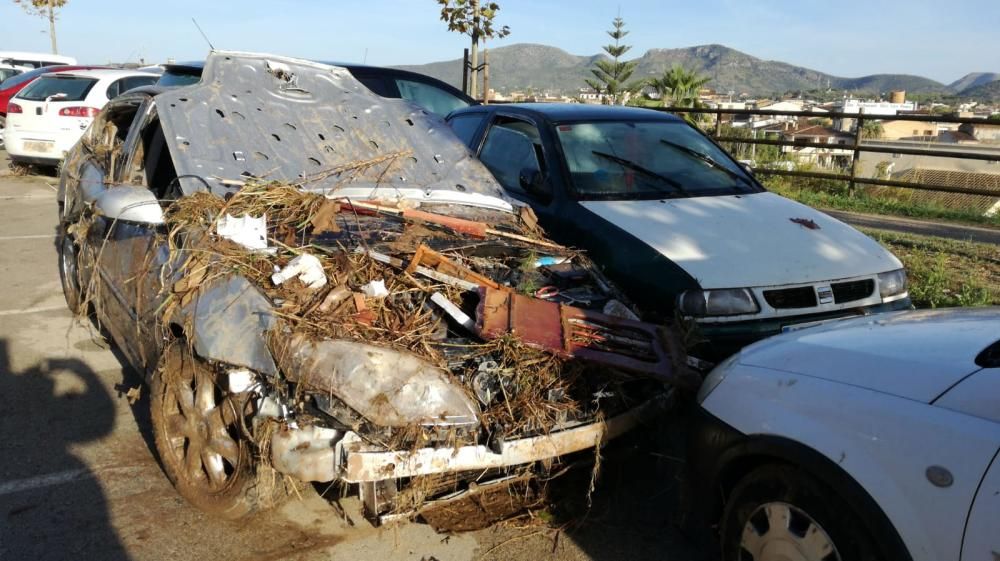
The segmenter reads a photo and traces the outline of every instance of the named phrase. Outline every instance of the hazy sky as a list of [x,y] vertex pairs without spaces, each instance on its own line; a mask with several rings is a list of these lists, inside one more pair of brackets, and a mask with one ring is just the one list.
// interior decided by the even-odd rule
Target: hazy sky
[[[910,73],[950,82],[972,71],[1000,72],[1000,0],[833,0],[705,0],[677,2],[662,0],[499,0],[502,7],[498,21],[511,27],[512,35],[492,46],[525,42],[550,44],[579,55],[595,54],[608,39],[604,34],[619,7],[630,31],[631,56],[640,56],[646,49],[683,47],[717,42],[758,57],[786,62],[841,76],[852,77],[876,73]],[[195,16],[217,48],[269,52],[326,60],[363,61],[379,65],[421,63],[460,57],[467,42],[463,36],[446,31],[435,0],[170,0],[165,2],[92,0],[69,0],[58,24],[59,51],[87,62],[135,60],[140,54],[149,62],[203,58],[209,49],[189,19]],[[0,50],[49,50],[46,21],[27,16],[10,0],[0,0]]]

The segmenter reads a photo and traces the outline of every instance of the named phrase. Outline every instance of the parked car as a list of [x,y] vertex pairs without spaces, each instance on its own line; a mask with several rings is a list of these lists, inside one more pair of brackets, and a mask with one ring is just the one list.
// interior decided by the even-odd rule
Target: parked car
[[907,311],[837,321],[780,335],[746,348],[713,370],[700,390],[688,461],[693,499],[707,522],[719,524],[724,559],[925,560],[984,560],[997,558],[1000,542],[1000,308]]
[[[622,295],[583,258],[538,236],[528,209],[514,206],[486,168],[433,116],[405,101],[380,98],[343,68],[271,55],[213,52],[200,82],[189,86],[139,88],[112,100],[65,159],[59,190],[59,265],[67,304],[76,313],[92,311],[130,363],[149,380],[152,428],[163,469],[183,497],[206,512],[235,519],[264,504],[283,473],[296,480],[355,483],[371,520],[417,515],[440,528],[465,529],[509,515],[538,499],[537,486],[560,470],[562,456],[587,450],[630,429],[665,403],[672,366],[660,327],[595,312]],[[550,300],[528,297],[518,288],[550,282]],[[564,306],[555,297],[587,294],[591,305]]]
[[[327,64],[346,69],[359,81],[372,91],[382,97],[394,99],[405,99],[442,118],[454,110],[478,104],[475,100],[445,82],[417,73],[404,70],[338,62],[323,62]],[[188,62],[164,65],[164,72],[157,85],[167,87],[189,85],[197,82],[200,78],[204,63],[200,61]]]
[[696,320],[699,334],[710,343],[697,352],[717,358],[793,324],[832,317],[910,308],[905,272],[899,260],[872,239],[821,212],[766,191],[740,164],[708,137],[676,116],[645,109],[575,104],[514,104],[473,107],[456,111],[446,118],[455,132],[494,174],[510,195],[532,206],[546,232],[556,241],[583,249],[645,309],[654,312],[655,319],[671,319],[676,311],[685,318]]
[[63,72],[81,70],[101,69],[106,67],[96,66],[82,66],[61,65],[57,66],[46,66],[36,69],[18,73],[6,79],[0,81],[0,144],[3,144],[3,130],[6,124],[7,107],[11,98],[22,89],[40,76],[46,74],[54,72]]
[[46,66],[63,65],[76,65],[77,61],[75,58],[56,54],[12,51],[0,51],[0,63],[20,68],[23,70],[29,70]]
[[31,163],[54,165],[60,162],[109,100],[130,89],[153,84],[158,79],[158,75],[125,70],[100,69],[50,73],[36,79],[17,93],[8,104],[5,131],[5,144],[10,160],[15,163]]

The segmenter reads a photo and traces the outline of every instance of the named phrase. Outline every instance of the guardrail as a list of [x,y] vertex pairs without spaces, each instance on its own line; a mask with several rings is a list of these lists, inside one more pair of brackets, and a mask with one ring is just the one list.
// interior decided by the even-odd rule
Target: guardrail
[[[857,184],[940,192],[987,196],[1000,198],[1000,189],[994,190],[955,185],[951,186],[909,181],[901,181],[878,177],[870,178],[858,176],[859,157],[864,152],[1000,162],[1000,146],[992,152],[975,147],[941,143],[941,149],[898,146],[887,146],[881,141],[865,141],[862,135],[865,121],[903,121],[960,124],[990,124],[982,119],[952,117],[948,116],[907,114],[883,115],[863,113],[757,110],[747,109],[724,109],[668,107],[655,109],[661,111],[684,114],[710,114],[716,117],[714,134],[709,133],[717,142],[722,142],[791,147],[811,147],[820,149],[849,151],[852,157],[849,174],[769,168],[754,168],[754,173],[760,175],[772,175],[843,181],[848,182],[849,192],[853,194]],[[837,144],[761,138],[748,138],[722,135],[723,115],[744,116],[783,117],[837,119],[852,119],[857,121],[853,134],[853,142],[849,144]]]

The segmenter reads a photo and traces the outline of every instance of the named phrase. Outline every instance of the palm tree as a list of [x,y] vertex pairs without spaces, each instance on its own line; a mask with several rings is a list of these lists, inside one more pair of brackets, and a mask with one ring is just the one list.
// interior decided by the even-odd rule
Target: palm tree
[[676,64],[659,78],[650,79],[649,83],[659,94],[664,107],[674,107],[697,108],[702,106],[699,97],[699,90],[710,81],[709,77],[702,76],[695,69],[688,69]]
[[861,134],[862,138],[874,140],[880,139],[884,135],[884,130],[881,121],[873,121],[867,120],[863,122]]

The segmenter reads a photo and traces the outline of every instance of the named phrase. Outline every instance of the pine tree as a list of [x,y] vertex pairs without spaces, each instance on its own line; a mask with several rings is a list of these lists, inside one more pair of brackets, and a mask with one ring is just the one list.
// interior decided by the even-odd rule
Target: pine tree
[[621,40],[630,33],[624,29],[625,23],[620,16],[613,19],[613,30],[606,32],[614,41],[614,45],[607,45],[602,48],[611,59],[600,59],[595,62],[596,67],[591,69],[596,79],[587,79],[586,83],[604,97],[604,102],[617,105],[624,104],[627,93],[638,89],[639,83],[627,83],[637,65],[637,61],[624,61],[620,58],[632,48],[628,45],[622,45]]

